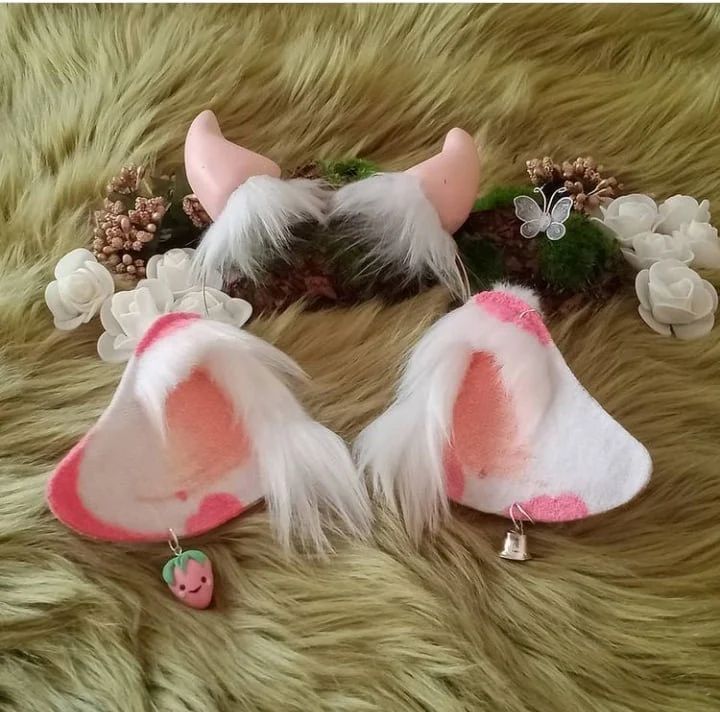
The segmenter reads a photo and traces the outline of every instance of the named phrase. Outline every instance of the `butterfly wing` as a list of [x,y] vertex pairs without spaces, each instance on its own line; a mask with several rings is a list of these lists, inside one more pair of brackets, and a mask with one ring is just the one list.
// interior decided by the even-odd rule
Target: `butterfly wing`
[[546,230],[546,236],[551,240],[558,240],[562,238],[566,234],[566,230],[565,225],[559,222],[551,222]]
[[522,224],[520,228],[520,232],[523,237],[530,239],[536,237],[542,230],[546,228],[548,223],[547,216],[542,215],[540,218],[531,220]]
[[358,448],[362,463],[372,471],[375,483],[391,501],[399,501],[410,532],[417,535],[428,525],[432,527],[446,508],[445,497],[482,511],[505,515],[516,502],[538,521],[565,521],[584,517],[622,505],[640,491],[650,477],[651,463],[647,450],[593,400],[571,373],[537,312],[537,300],[528,290],[504,288],[478,294],[462,307],[442,318],[421,340],[410,358],[397,401],[361,435]]
[[573,205],[573,199],[570,197],[564,197],[557,200],[553,205],[550,212],[550,215],[552,222],[564,223],[569,216]]
[[527,222],[540,219],[543,214],[543,210],[535,200],[528,196],[521,195],[514,198],[515,214],[522,221]]
[[520,228],[520,232],[523,237],[530,239],[538,235],[541,231],[545,230],[549,223],[549,216],[545,214],[537,202],[528,196],[518,196],[514,198],[515,212],[516,215],[523,223]]
[[296,363],[262,340],[226,324],[199,319],[195,315],[176,313],[160,317],[150,328],[127,366],[112,402],[96,424],[55,469],[48,486],[47,499],[54,514],[68,526],[91,537],[116,541],[153,541],[166,539],[169,527],[180,537],[203,533],[240,514],[261,498],[268,497],[272,521],[283,543],[288,543],[291,529],[316,544],[324,542],[318,516],[324,503],[353,527],[363,520],[364,497],[346,448],[339,438],[309,418],[287,387],[286,379],[302,375]]

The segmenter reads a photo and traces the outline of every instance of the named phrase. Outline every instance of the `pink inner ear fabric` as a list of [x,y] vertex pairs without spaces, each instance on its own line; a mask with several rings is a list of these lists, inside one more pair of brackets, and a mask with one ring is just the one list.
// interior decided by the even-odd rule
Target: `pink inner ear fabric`
[[478,477],[491,474],[495,476],[512,475],[524,459],[522,449],[517,442],[517,426],[511,398],[503,386],[499,368],[492,355],[486,352],[478,352],[473,355],[462,383],[453,410],[453,430],[452,441],[444,455],[448,496],[454,499],[460,499],[463,489],[463,471]]
[[532,334],[544,345],[550,344],[552,340],[548,330],[538,313],[529,305],[521,299],[510,293],[498,291],[480,292],[473,297],[473,302],[501,321],[513,323],[519,327]]
[[446,484],[446,492],[448,497],[457,502],[461,502],[462,500],[465,488],[465,476],[461,465],[456,455],[454,448],[450,446],[445,448],[444,457],[444,468]]
[[194,368],[188,377],[172,390],[166,399],[167,453],[180,491],[213,483],[230,471],[246,464],[251,455],[251,446],[244,424],[234,410],[231,402],[203,368]]

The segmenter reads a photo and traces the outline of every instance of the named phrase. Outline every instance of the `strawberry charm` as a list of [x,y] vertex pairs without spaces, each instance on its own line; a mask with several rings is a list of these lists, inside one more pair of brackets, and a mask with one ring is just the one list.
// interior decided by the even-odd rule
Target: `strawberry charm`
[[202,551],[196,550],[183,551],[173,535],[174,543],[169,542],[175,555],[163,566],[162,577],[174,595],[187,606],[198,609],[205,609],[211,604],[213,595],[214,581],[211,561]]

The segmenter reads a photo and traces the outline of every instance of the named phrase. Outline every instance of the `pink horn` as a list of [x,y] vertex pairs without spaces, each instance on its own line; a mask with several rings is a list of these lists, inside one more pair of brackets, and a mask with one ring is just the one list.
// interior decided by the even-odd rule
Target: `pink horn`
[[223,135],[216,117],[212,111],[206,109],[194,119],[187,133],[185,144],[185,168],[189,184],[202,205],[213,220],[217,219],[231,194],[251,176],[265,175],[280,178],[281,170],[277,164],[268,158],[228,141]]
[[480,165],[478,153],[474,140],[466,131],[453,127],[446,136],[441,152],[405,171],[418,177],[426,196],[436,209],[443,227],[450,234],[456,232],[467,219],[476,199],[480,175]]

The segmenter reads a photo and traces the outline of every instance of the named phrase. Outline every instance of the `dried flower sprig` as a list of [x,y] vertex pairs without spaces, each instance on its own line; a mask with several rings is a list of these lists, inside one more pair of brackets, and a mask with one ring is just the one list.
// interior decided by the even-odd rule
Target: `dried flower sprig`
[[194,194],[189,194],[184,197],[182,201],[182,208],[184,212],[195,226],[199,228],[204,228],[209,226],[212,222],[212,220],[198,199]]
[[541,159],[532,159],[526,162],[527,172],[533,184],[537,186],[548,185],[554,188],[563,186],[573,199],[573,208],[580,212],[591,214],[601,205],[615,198],[623,187],[614,176],[603,177],[603,166],[597,164],[592,157],[579,157],[573,161],[565,161],[561,164],[555,163],[551,157],[546,156]]
[[145,173],[145,168],[141,166],[127,166],[122,168],[118,176],[113,177],[106,187],[106,195],[117,193],[125,195],[138,191]]
[[141,277],[145,276],[145,258],[141,255],[147,244],[152,241],[169,206],[168,202],[163,196],[138,196],[134,198],[133,208],[129,208],[123,200],[112,200],[112,196],[117,193],[130,196],[137,188],[137,182],[132,167],[108,184],[108,193],[100,210],[95,211],[95,226],[92,248],[97,259],[115,273]]

